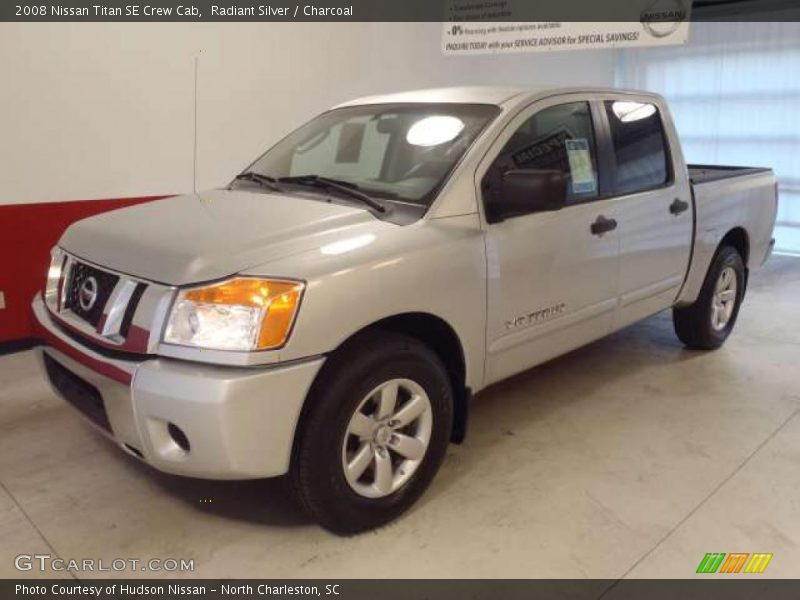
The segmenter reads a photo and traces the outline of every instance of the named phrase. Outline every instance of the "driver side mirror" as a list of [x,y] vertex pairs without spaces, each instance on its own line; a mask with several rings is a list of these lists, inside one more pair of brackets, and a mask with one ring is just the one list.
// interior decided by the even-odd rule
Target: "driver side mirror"
[[510,170],[503,173],[502,181],[497,199],[491,202],[490,222],[497,222],[512,217],[539,212],[557,211],[565,205],[567,197],[567,179],[561,171],[552,170],[526,169],[524,170]]

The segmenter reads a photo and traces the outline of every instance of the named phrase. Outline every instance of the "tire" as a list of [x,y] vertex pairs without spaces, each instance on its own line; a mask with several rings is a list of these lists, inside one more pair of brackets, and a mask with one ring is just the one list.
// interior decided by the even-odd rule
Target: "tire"
[[[730,334],[735,324],[744,294],[746,281],[744,262],[738,251],[730,246],[723,246],[716,254],[709,269],[697,300],[690,306],[673,309],[673,322],[675,331],[679,339],[688,347],[697,349],[710,350],[720,347]],[[726,284],[722,279],[727,274],[731,284]],[[718,295],[719,291],[726,291],[725,295]]]
[[[300,503],[313,519],[330,531],[340,534],[352,534],[378,527],[398,517],[416,501],[430,484],[443,461],[451,434],[453,418],[453,393],[446,368],[435,353],[415,338],[389,332],[372,332],[356,338],[335,352],[327,361],[312,387],[297,433],[289,476]],[[396,388],[396,405],[391,417],[381,413],[381,397],[391,398]],[[345,472],[345,463],[352,466],[349,477]],[[418,458],[419,452],[427,438],[427,447]],[[388,478],[387,464],[391,466],[392,478]],[[359,476],[359,471],[368,459],[368,464]],[[419,412],[412,422],[408,419]]]

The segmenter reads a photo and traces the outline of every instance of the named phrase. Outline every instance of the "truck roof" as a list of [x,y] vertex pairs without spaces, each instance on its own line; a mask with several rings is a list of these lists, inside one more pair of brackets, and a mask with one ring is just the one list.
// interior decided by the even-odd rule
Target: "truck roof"
[[482,86],[472,86],[470,87],[450,87],[423,89],[363,97],[343,103],[335,108],[347,106],[367,104],[402,103],[470,103],[501,104],[509,99],[526,91],[522,88]]
[[466,86],[464,87],[450,87],[423,89],[363,97],[342,103],[334,108],[370,104],[397,103],[471,103],[501,105],[512,99],[521,100],[541,96],[566,93],[603,93],[644,95],[658,97],[650,92],[612,88],[592,87],[565,87],[561,88],[553,87],[510,87],[488,86]]

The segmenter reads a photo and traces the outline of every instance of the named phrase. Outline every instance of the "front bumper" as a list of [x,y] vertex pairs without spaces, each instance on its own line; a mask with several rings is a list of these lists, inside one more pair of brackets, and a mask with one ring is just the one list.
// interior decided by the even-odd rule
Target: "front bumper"
[[[308,391],[324,360],[317,358],[282,366],[263,368],[220,367],[165,358],[145,357],[129,360],[97,352],[64,333],[51,317],[39,295],[33,301],[33,313],[44,345],[37,351],[44,371],[57,393],[79,408],[89,421],[129,453],[165,472],[210,479],[248,479],[282,475],[288,471],[297,421]],[[81,389],[90,392],[87,402],[75,399]],[[176,426],[185,436],[189,446],[181,438],[174,435]]]

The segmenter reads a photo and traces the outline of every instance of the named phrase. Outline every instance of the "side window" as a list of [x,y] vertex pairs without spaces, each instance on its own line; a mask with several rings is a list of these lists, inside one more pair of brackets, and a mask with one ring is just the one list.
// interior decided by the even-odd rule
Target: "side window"
[[614,194],[628,194],[664,186],[669,182],[669,174],[667,145],[661,117],[657,107],[653,104],[625,101],[605,101],[605,108],[609,122],[616,160],[616,175],[613,187]]
[[574,203],[593,199],[598,196],[598,183],[595,139],[590,107],[587,102],[576,102],[555,106],[542,110],[523,123],[505,145],[487,172],[483,182],[483,193],[490,196],[500,193],[503,174],[510,170],[527,169],[559,170],[567,177],[568,191],[567,202]]

